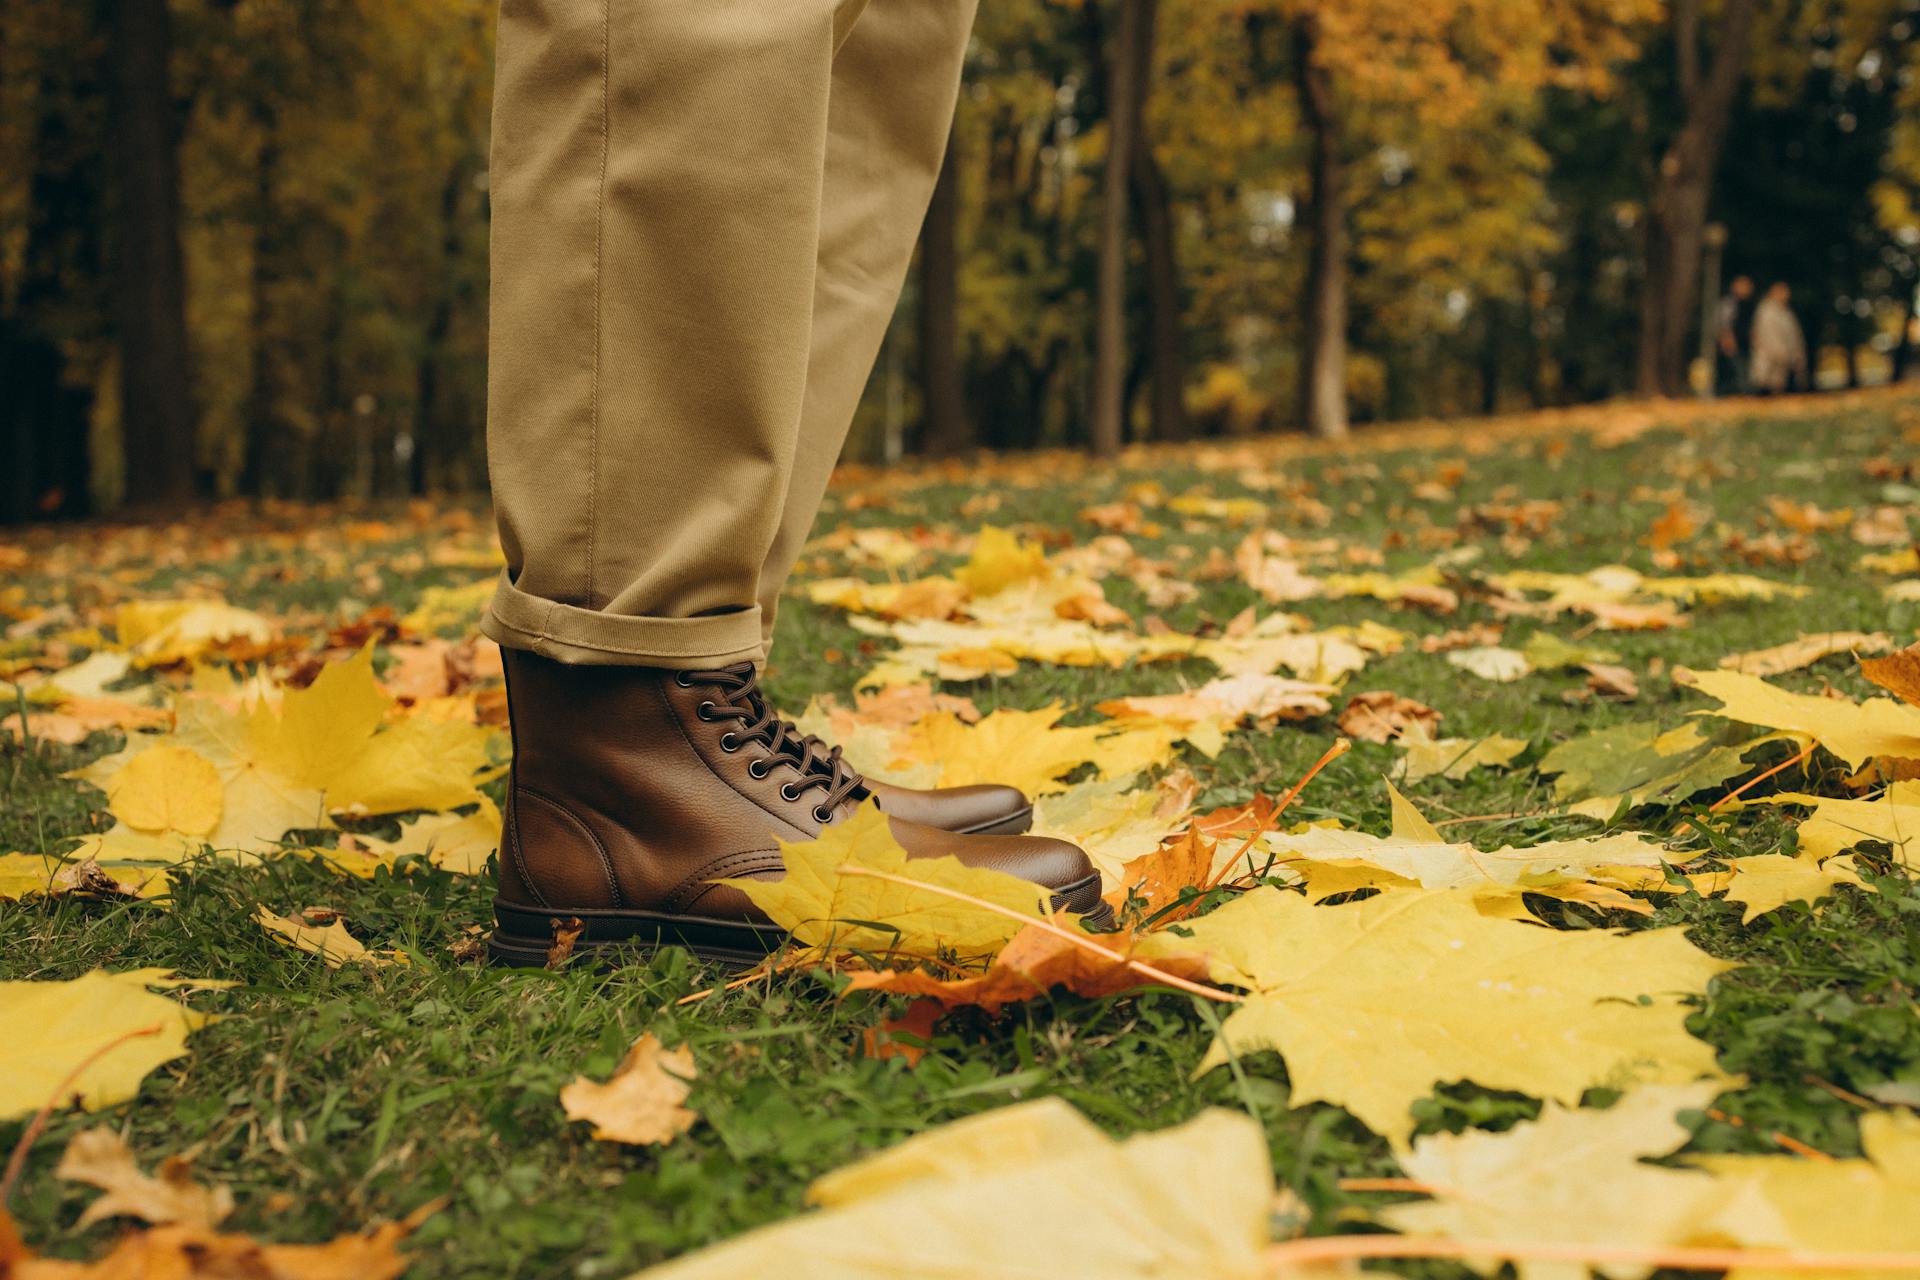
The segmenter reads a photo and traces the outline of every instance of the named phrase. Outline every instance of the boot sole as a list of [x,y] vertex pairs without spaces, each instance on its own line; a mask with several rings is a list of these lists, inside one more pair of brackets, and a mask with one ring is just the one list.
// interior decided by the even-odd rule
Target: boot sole
[[[545,968],[557,922],[570,917],[581,920],[582,929],[567,962],[609,964],[621,950],[681,945],[702,959],[743,968],[755,965],[787,943],[790,935],[775,925],[623,909],[556,909],[532,908],[495,899],[496,929],[488,940],[489,963],[508,967]],[[1081,915],[1096,928],[1109,928],[1113,922],[1112,908],[1100,898],[1101,879],[1097,873],[1054,892],[1051,906]]]

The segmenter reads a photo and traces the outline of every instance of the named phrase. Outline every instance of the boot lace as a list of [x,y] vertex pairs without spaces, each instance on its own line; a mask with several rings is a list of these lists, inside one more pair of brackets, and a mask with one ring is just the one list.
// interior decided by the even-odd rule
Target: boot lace
[[751,664],[742,664],[730,668],[678,672],[675,679],[683,687],[700,686],[714,695],[698,705],[697,713],[704,721],[733,723],[720,740],[722,750],[731,752],[750,742],[761,744],[768,754],[749,763],[748,772],[757,779],[765,779],[777,765],[789,767],[799,775],[780,786],[782,798],[793,803],[814,789],[824,792],[812,810],[816,821],[829,822],[838,806],[849,797],[865,798],[864,778],[843,759],[840,746],[829,746],[815,735],[803,735],[795,724],[776,715],[758,688],[759,673]]

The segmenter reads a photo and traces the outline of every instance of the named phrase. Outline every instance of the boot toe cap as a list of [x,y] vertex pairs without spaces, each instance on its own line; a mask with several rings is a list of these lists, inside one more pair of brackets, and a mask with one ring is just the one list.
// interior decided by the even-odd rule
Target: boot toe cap
[[1033,805],[1025,794],[1013,786],[982,784],[921,791],[870,782],[869,786],[883,811],[897,818],[958,833],[1011,835],[1023,833],[1031,824]]

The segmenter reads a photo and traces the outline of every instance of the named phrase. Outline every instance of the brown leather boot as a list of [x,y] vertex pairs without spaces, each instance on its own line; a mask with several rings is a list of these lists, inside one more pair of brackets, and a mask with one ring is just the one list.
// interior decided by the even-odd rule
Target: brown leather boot
[[[575,954],[632,944],[681,944],[706,957],[750,964],[779,946],[785,938],[738,888],[710,883],[721,877],[777,878],[784,872],[776,840],[804,841],[854,812],[874,791],[839,755],[775,717],[760,696],[751,664],[710,671],[567,665],[519,650],[504,651],[514,754],[498,868],[497,925],[488,949],[498,963],[543,964],[558,920],[578,916],[584,925]],[[969,864],[1005,871],[1053,890],[1053,905],[1103,921],[1111,915],[1100,899],[1100,877],[1081,849],[1063,841],[1027,835],[959,834],[888,812],[895,837],[912,857],[954,856]],[[947,813],[1006,804],[995,788],[966,788],[922,802]]]

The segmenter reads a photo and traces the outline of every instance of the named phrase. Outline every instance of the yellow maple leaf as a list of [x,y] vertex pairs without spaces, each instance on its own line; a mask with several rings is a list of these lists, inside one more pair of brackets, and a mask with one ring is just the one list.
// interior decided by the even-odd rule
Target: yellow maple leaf
[[84,1110],[95,1111],[133,1097],[149,1071],[186,1053],[187,1036],[209,1022],[212,1016],[148,989],[155,986],[231,986],[227,983],[174,979],[162,968],[114,972],[97,969],[68,981],[0,981],[0,1024],[10,1031],[0,1044],[0,1121],[29,1115],[50,1102],[61,1108],[76,1099]]
[[1920,852],[1920,779],[1897,782],[1876,800],[1839,799],[1798,793],[1784,793],[1766,798],[1773,803],[1813,805],[1814,812],[1800,824],[1797,833],[1800,852],[1822,860],[1870,841],[1890,845],[1895,860],[1912,866]]
[[1844,653],[1881,653],[1892,647],[1892,637],[1887,634],[1840,631],[1808,634],[1782,644],[1763,649],[1728,655],[1720,659],[1716,666],[1722,669],[1759,677],[1773,676],[1799,670],[1825,658]]
[[1124,697],[1097,704],[1097,711],[1120,720],[1158,723],[1177,731],[1178,736],[1209,757],[1219,754],[1227,734],[1248,720],[1261,725],[1331,713],[1329,698],[1335,686],[1265,674],[1246,674],[1215,679],[1194,690],[1174,694]]
[[1162,812],[1163,794],[1154,788],[1137,786],[1133,779],[1125,777],[1077,784],[1057,793],[1036,800],[1032,832],[1078,844],[1101,873],[1107,886],[1119,885],[1124,864],[1155,850],[1178,822],[1177,816]]
[[[189,696],[179,701],[174,732],[139,740],[75,773],[112,794],[128,770],[145,771],[170,790],[205,784],[203,773],[164,766],[183,748],[216,770],[221,784],[219,820],[209,832],[190,832],[220,851],[262,852],[273,848],[288,829],[329,826],[328,812],[380,813],[451,808],[479,800],[475,774],[486,764],[490,729],[416,714],[386,726],[392,701],[373,676],[370,650],[363,649],[351,659],[328,666],[308,689],[257,691],[242,712],[231,711],[211,697]],[[163,752],[157,764],[142,763],[155,752]],[[165,801],[187,811],[187,801]]]
[[1395,741],[1406,750],[1402,762],[1401,780],[1409,783],[1436,777],[1459,780],[1476,768],[1507,765],[1528,747],[1528,740],[1492,734],[1479,739],[1457,738],[1432,739],[1424,725],[1415,722]]
[[[1865,1159],[1815,1160],[1786,1155],[1700,1156],[1691,1162],[1746,1193],[1732,1202],[1743,1211],[1717,1224],[1721,1234],[1749,1247],[1847,1252],[1920,1250],[1920,1215],[1913,1211],[1920,1202],[1920,1118],[1905,1110],[1869,1113],[1859,1120]],[[1788,1280],[1792,1277],[1837,1276],[1842,1273],[1772,1270],[1763,1265],[1740,1267],[1728,1272],[1728,1280]],[[1846,1274],[1853,1280],[1907,1280],[1911,1273],[1853,1271]]]
[[[1364,877],[1364,867],[1378,868],[1401,880],[1430,889],[1461,888],[1495,885],[1523,887],[1526,891],[1551,893],[1554,880],[1584,877],[1591,869],[1604,866],[1662,866],[1663,850],[1632,834],[1553,841],[1531,846],[1482,851],[1471,844],[1448,842],[1391,783],[1387,783],[1392,813],[1392,834],[1384,838],[1346,829],[1315,826],[1291,833],[1272,833],[1263,839],[1264,848],[1305,873],[1316,897],[1384,883]],[[1363,875],[1358,881],[1334,880],[1315,863],[1351,867],[1359,863]]]
[[[768,917],[808,947],[922,957],[991,954],[1006,944],[1028,921],[1046,916],[1045,891],[1035,884],[1002,872],[968,866],[952,857],[910,859],[894,837],[884,815],[870,802],[851,818],[828,827],[816,841],[780,843],[786,874],[778,880],[739,878],[718,881],[740,888]],[[989,912],[922,887],[936,885],[990,901],[1015,913],[1014,917]],[[841,872],[846,867],[869,869],[916,882],[911,885]]]
[[79,893],[92,895],[155,898],[168,892],[170,885],[166,872],[154,867],[103,866],[92,858],[64,859],[52,856],[24,853],[0,854],[0,900],[19,900],[32,897]]
[[[402,856],[426,856],[433,866],[461,874],[475,875],[483,873],[488,859],[499,847],[502,830],[502,816],[493,802],[483,796],[477,809],[469,814],[427,814],[401,823],[400,835],[392,840],[357,835],[348,856],[361,855],[342,865],[356,875],[370,875],[377,865],[390,865]],[[315,855],[326,857],[329,851],[319,850]]]
[[1772,685],[1757,677],[1728,671],[1689,671],[1675,676],[1723,705],[1709,714],[1810,738],[1856,769],[1880,755],[1920,760],[1920,708],[1878,697],[1859,703],[1793,693]]
[[994,595],[1016,584],[1049,576],[1051,572],[1043,546],[1023,542],[1006,530],[991,526],[980,529],[970,560],[953,575],[976,599]]
[[1444,656],[1448,664],[1495,683],[1509,683],[1523,678],[1534,670],[1525,654],[1518,650],[1501,646],[1476,646],[1449,652]]
[[1054,703],[1033,712],[1001,708],[971,724],[946,711],[924,718],[898,740],[898,759],[939,763],[939,786],[957,786],[996,782],[1016,786],[1031,796],[1064,789],[1063,778],[1084,764],[1094,764],[1104,776],[1120,776],[1165,759],[1172,753],[1168,734],[1115,733],[1113,725],[1058,726],[1065,709]]
[[1116,1141],[1057,1099],[1040,1099],[952,1122],[818,1180],[807,1197],[822,1208],[642,1272],[632,1280],[718,1280],[777,1275],[803,1280],[919,1280],[932,1275],[996,1277],[1044,1273],[1059,1280],[1154,1280],[1166,1277],[1240,1278],[1266,1275],[1260,1256],[1268,1241],[1268,1216],[1274,1193],[1272,1166],[1259,1124],[1246,1115],[1213,1108],[1179,1126]]
[[255,920],[269,933],[293,948],[319,957],[332,969],[349,962],[383,965],[406,962],[405,954],[394,951],[374,951],[367,948],[347,931],[343,922],[335,917],[323,925],[311,924],[297,915],[277,916],[265,907],[256,908]]
[[134,756],[112,779],[107,789],[109,812],[136,830],[206,836],[216,829],[223,814],[223,782],[213,764],[194,750],[175,742],[162,742]]
[[697,1071],[692,1053],[685,1044],[668,1051],[650,1031],[639,1036],[606,1083],[579,1076],[560,1090],[559,1100],[569,1120],[591,1121],[595,1139],[639,1145],[665,1145],[692,1127],[699,1114],[684,1105]]
[[185,661],[199,656],[221,642],[238,639],[262,642],[273,638],[273,625],[261,615],[218,601],[172,600],[133,601],[119,606],[115,619],[119,644],[129,651],[136,666],[147,667]]
[[[1571,1109],[1549,1101],[1536,1119],[1498,1133],[1476,1130],[1420,1136],[1399,1161],[1409,1176],[1433,1189],[1431,1201],[1390,1206],[1378,1215],[1386,1225],[1410,1234],[1534,1244],[1667,1246],[1689,1242],[1726,1194],[1714,1178],[1698,1170],[1665,1168],[1642,1163],[1645,1158],[1667,1155],[1690,1138],[1690,1130],[1674,1118],[1679,1110],[1704,1108],[1724,1085],[1713,1082],[1635,1087],[1605,1110]],[[1586,1265],[1524,1260],[1516,1265],[1521,1280],[1585,1280]],[[1609,1266],[1610,1280],[1639,1280],[1651,1267]],[[1475,1268],[1489,1275],[1501,1269],[1500,1260],[1490,1259]]]
[[1603,931],[1559,932],[1483,916],[1466,893],[1397,892],[1343,907],[1316,907],[1292,892],[1262,886],[1189,925],[1192,937],[1166,937],[1170,950],[1207,953],[1215,980],[1246,988],[1250,995],[1227,1019],[1198,1069],[1203,1071],[1259,1049],[1277,1049],[1286,1060],[1295,1106],[1320,1100],[1340,1105],[1398,1146],[1414,1128],[1409,1106],[1441,1083],[1463,1080],[1574,1104],[1588,1086],[1679,1082],[1718,1077],[1713,1048],[1686,1034],[1684,995],[1698,995],[1713,976],[1733,966],[1696,949],[1677,928],[1618,934]]
[[1790,902],[1812,903],[1831,894],[1838,884],[1862,884],[1849,857],[1829,857],[1823,861],[1811,856],[1794,857],[1771,854],[1729,859],[1730,875],[1724,878],[1726,899],[1744,905],[1743,925]]

